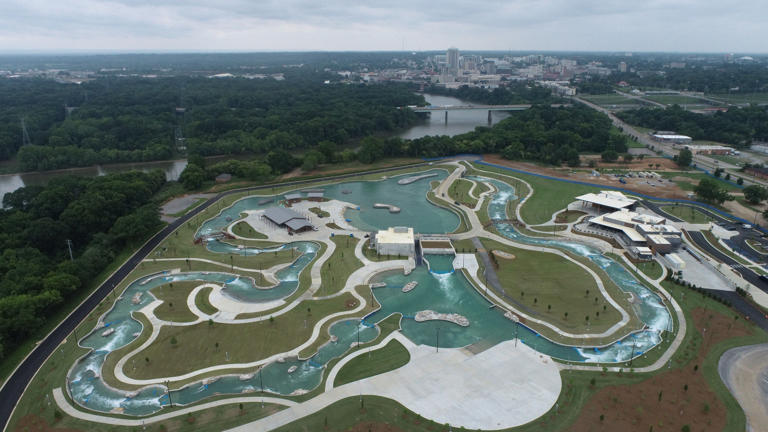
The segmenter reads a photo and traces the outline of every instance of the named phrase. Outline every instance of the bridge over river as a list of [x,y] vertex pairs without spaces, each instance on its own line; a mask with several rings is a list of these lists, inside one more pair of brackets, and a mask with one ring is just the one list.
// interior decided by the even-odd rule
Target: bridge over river
[[[417,113],[429,113],[441,111],[445,111],[445,122],[448,123],[448,111],[459,111],[482,110],[488,110],[488,123],[491,124],[491,113],[494,111],[519,111],[531,108],[532,104],[517,104],[515,105],[447,105],[441,106],[437,105],[419,106],[408,106],[408,108]],[[552,104],[551,107],[559,107],[570,106],[570,104]]]

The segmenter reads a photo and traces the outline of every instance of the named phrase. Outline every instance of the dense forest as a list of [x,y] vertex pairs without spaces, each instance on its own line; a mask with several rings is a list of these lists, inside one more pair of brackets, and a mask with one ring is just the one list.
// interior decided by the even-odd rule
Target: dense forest
[[507,87],[500,87],[490,90],[476,87],[462,86],[456,89],[448,88],[437,86],[431,86],[425,90],[428,94],[443,95],[469,101],[480,104],[495,105],[526,104],[549,104],[563,102],[560,98],[553,96],[551,90],[545,88],[537,85],[531,85],[526,82],[516,82],[514,83],[507,83]]
[[[316,142],[326,140],[339,144],[371,134],[406,127],[417,121],[416,114],[396,107],[423,103],[423,98],[414,94],[407,85],[373,85],[323,84],[330,74],[287,70],[285,80],[232,78],[222,79],[179,77],[151,79],[133,78],[103,78],[77,86],[38,80],[0,80],[0,100],[6,101],[0,111],[0,157],[7,160],[17,152],[21,170],[45,170],[102,163],[129,162],[168,159],[176,153],[175,132],[180,127],[189,152],[203,155],[249,153],[263,153],[268,149],[296,150],[314,146]],[[32,144],[22,147],[21,117],[25,122]],[[76,107],[65,114],[65,106]]]
[[605,93],[604,89],[619,82],[624,81],[635,87],[650,89],[669,89],[702,92],[709,94],[742,94],[760,92],[768,92],[768,68],[761,64],[735,64],[721,63],[714,65],[698,65],[693,63],[684,68],[665,68],[660,64],[649,64],[636,65],[639,72],[614,73],[608,77],[595,78],[587,83],[594,84],[603,84],[599,86],[588,85],[583,92],[594,94]]
[[710,140],[730,144],[741,148],[749,146],[753,140],[764,141],[768,140],[768,112],[765,107],[732,108],[725,112],[717,112],[711,115],[692,113],[676,105],[665,109],[651,108],[643,108],[616,113],[618,117],[630,124],[657,130],[674,131],[678,133],[690,136],[695,140]]
[[[93,282],[95,277],[111,263],[122,249],[144,239],[160,226],[157,204],[152,201],[153,196],[165,183],[164,173],[157,171],[150,173],[132,172],[89,178],[71,176],[59,178],[45,186],[29,186],[5,195],[3,199],[4,209],[0,210],[0,336],[0,359],[44,325],[45,319],[63,303]],[[69,254],[67,240],[71,241],[72,259]]]

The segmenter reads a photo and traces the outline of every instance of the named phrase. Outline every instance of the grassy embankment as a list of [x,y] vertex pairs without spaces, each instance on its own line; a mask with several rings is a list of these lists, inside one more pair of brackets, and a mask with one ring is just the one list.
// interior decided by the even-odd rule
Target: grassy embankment
[[344,384],[387,372],[398,368],[408,363],[410,359],[410,355],[408,351],[401,343],[396,340],[391,340],[385,346],[373,351],[368,355],[363,354],[355,358],[342,367],[335,379],[334,386],[340,386]]

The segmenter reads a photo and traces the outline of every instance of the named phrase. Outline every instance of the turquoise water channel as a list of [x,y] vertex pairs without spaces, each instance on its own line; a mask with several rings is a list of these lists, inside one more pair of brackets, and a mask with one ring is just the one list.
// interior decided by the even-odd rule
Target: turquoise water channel
[[[297,289],[299,273],[311,262],[318,250],[317,243],[300,241],[270,248],[244,248],[212,239],[205,246],[217,253],[252,255],[272,252],[288,247],[296,249],[298,260],[276,274],[280,284],[268,289],[259,289],[251,278],[220,272],[165,273],[143,277],[129,285],[110,311],[101,319],[105,326],[95,330],[80,341],[81,346],[94,349],[73,366],[68,375],[68,389],[73,400],[89,409],[102,412],[114,411],[137,416],[152,414],[170,404],[191,404],[213,395],[247,393],[262,390],[282,395],[298,394],[311,390],[321,383],[324,365],[345,353],[353,343],[374,340],[379,332],[377,323],[394,313],[403,314],[402,332],[415,343],[443,347],[461,347],[469,345],[486,348],[505,340],[516,339],[547,355],[565,360],[579,362],[621,362],[645,352],[661,341],[661,332],[671,327],[671,317],[658,296],[641,284],[622,266],[591,248],[571,241],[525,237],[509,225],[501,224],[496,227],[502,235],[519,242],[562,248],[587,258],[602,268],[623,291],[633,293],[642,301],[632,306],[647,328],[603,348],[566,346],[552,342],[526,327],[512,322],[475,290],[461,272],[453,272],[453,255],[427,255],[425,266],[418,266],[408,277],[399,272],[385,272],[375,276],[373,280],[385,282],[386,286],[373,291],[382,308],[361,321],[340,319],[328,331],[338,340],[324,345],[309,359],[286,358],[269,364],[255,374],[226,376],[213,380],[195,382],[168,395],[164,385],[147,386],[135,394],[108,387],[99,377],[106,355],[136,339],[142,330],[142,325],[131,317],[132,313],[155,299],[147,291],[160,285],[176,281],[193,280],[224,284],[223,294],[244,302],[263,302],[285,298]],[[454,231],[459,221],[456,214],[433,205],[426,200],[429,182],[446,178],[445,170],[430,170],[438,175],[406,185],[397,184],[399,177],[379,181],[349,182],[323,187],[326,197],[340,199],[356,205],[344,215],[355,226],[364,230],[381,229],[397,225],[412,226],[420,233],[442,233]],[[208,237],[224,229],[244,211],[275,205],[276,198],[264,203],[265,197],[249,197],[238,201],[201,225],[196,235]],[[500,181],[484,178],[499,189],[488,206],[491,219],[506,219],[506,202],[515,196],[512,187]],[[416,312],[426,309],[447,313],[458,313],[470,319],[470,327],[464,327],[441,321],[416,322],[413,318]],[[375,203],[391,204],[401,208],[399,215],[371,207]],[[411,281],[418,281],[416,288],[406,294],[401,287]],[[132,300],[137,293],[142,293],[140,301],[134,305]],[[107,329],[114,329],[114,333],[106,337],[100,335]]]

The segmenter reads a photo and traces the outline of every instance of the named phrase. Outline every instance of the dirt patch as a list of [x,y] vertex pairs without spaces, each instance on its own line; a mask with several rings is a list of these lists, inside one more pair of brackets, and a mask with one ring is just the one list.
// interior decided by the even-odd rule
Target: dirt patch
[[54,422],[54,425],[49,425],[45,419],[35,415],[28,415],[21,418],[17,424],[15,431],[45,431],[68,432],[79,432],[79,429],[62,428],[56,427]]
[[[726,420],[726,409],[718,397],[709,387],[701,369],[705,354],[709,348],[724,339],[748,335],[750,332],[741,321],[706,309],[698,308],[693,311],[694,325],[703,339],[692,360],[682,368],[659,374],[638,384],[606,387],[597,392],[582,409],[580,416],[568,431],[572,432],[615,431],[630,431],[647,432],[651,426],[657,431],[680,431],[684,425],[689,425],[692,431],[723,431]],[[604,420],[600,420],[600,415],[604,415]]]
[[492,253],[496,256],[500,258],[505,259],[512,260],[516,258],[515,255],[504,251],[497,250],[493,250]]
[[[751,209],[746,207],[737,201],[726,201],[722,204],[730,213],[736,216],[749,221],[754,221],[756,216],[755,211]],[[752,206],[760,211],[757,216],[757,222],[765,221],[761,214],[766,207],[763,203],[759,205],[754,205]]]
[[[579,171],[575,171],[570,168],[556,167],[546,167],[526,162],[511,161],[502,158],[498,155],[487,154],[483,156],[484,161],[525,171],[549,176],[593,184],[598,187],[609,186],[621,188],[640,193],[663,198],[687,198],[687,192],[681,189],[674,183],[666,180],[662,181],[642,178],[624,178],[625,183],[621,183],[618,178],[608,174],[597,177],[592,176],[590,172],[581,167]],[[660,158],[646,158],[645,160],[626,164],[599,164],[599,168],[609,168],[613,167],[637,171],[649,171],[648,164],[660,163],[660,169],[652,171],[678,170],[671,160]]]

